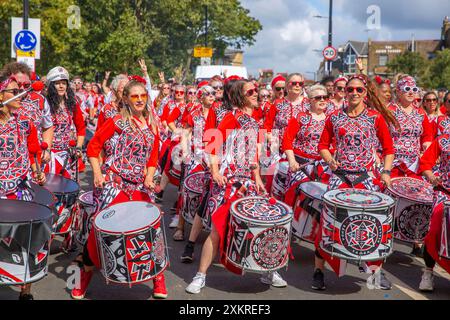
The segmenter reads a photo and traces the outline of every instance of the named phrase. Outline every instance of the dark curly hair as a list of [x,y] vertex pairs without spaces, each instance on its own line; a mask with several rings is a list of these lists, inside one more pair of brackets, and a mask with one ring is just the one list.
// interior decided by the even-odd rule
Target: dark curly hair
[[[49,104],[52,115],[54,115],[58,110],[60,106],[60,98],[56,89],[54,82],[50,82],[50,84],[48,85],[46,97]],[[75,95],[73,91],[70,87],[68,81],[66,81],[67,85],[66,95],[63,99],[66,106],[72,114],[75,110],[76,105],[77,101]]]

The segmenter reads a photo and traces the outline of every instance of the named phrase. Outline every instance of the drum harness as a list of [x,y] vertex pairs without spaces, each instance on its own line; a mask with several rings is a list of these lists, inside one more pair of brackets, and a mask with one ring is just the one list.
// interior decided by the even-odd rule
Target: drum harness
[[[341,181],[346,183],[350,186],[353,187],[361,183],[370,177],[366,169],[359,171],[351,171],[342,169],[338,169],[338,170],[332,172],[341,180]],[[347,177],[349,175],[358,175],[359,177],[352,181]]]

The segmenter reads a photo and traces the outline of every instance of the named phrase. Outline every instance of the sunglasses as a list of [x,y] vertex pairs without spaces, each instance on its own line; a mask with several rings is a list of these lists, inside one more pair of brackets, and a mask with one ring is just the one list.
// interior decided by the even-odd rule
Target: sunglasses
[[265,99],[270,97],[270,95],[260,95],[260,98]]
[[279,92],[285,89],[285,87],[275,87],[275,90]]
[[289,83],[291,84],[289,85],[294,86],[298,86],[302,87],[304,84],[304,82],[293,81]]
[[183,91],[175,91],[175,94],[182,95],[184,95],[185,92]]
[[322,95],[324,96],[317,96],[313,98],[316,102],[324,100],[323,101],[329,100],[327,99],[330,98],[326,95]]
[[191,95],[195,95],[195,92],[193,91],[188,91],[188,93],[186,94]]
[[76,84],[75,85],[83,84],[83,82],[76,81],[72,83]]
[[256,94],[257,94],[257,90],[255,88],[253,89],[247,90],[245,94],[246,96],[250,97]]
[[211,88],[215,89],[213,90],[223,90],[223,86],[215,86]]
[[343,92],[345,89],[346,88],[341,86],[337,86],[335,87],[336,91]]
[[406,94],[407,93],[411,91],[415,93],[419,92],[419,88],[417,87],[413,87],[407,86],[403,88],[403,90]]
[[138,101],[139,99],[142,100],[147,100],[148,98],[148,94],[143,94],[139,95],[135,94],[130,96],[130,100],[134,101]]
[[435,102],[439,101],[435,98],[431,99],[424,99],[424,102]]
[[364,93],[366,90],[365,88],[361,87],[347,87],[346,90],[346,92],[350,94],[355,92],[355,91],[360,94]]
[[216,93],[214,91],[212,92],[206,91],[208,92],[204,92],[203,94],[203,97],[215,96]]
[[11,89],[3,90],[3,92],[7,92],[11,93],[15,96],[23,92],[24,90],[16,88],[15,89]]

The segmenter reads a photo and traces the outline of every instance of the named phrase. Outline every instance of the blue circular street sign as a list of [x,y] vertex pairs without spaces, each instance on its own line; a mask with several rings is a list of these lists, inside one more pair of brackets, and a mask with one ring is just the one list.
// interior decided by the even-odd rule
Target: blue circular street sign
[[16,34],[15,39],[15,44],[16,48],[22,51],[27,52],[31,51],[35,49],[37,44],[37,39],[36,35],[32,32],[28,30],[21,30]]

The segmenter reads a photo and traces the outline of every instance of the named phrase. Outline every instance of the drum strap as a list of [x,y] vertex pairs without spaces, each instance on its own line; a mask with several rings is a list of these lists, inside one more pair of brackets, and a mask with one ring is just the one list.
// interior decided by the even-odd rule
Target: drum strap
[[[342,182],[344,182],[353,187],[361,183],[370,177],[367,172],[368,171],[358,171],[356,172],[339,169],[333,172]],[[359,177],[352,181],[348,178],[348,175],[359,175]]]
[[306,167],[309,165],[313,165],[313,177],[317,177],[318,175],[317,165],[316,167],[314,164],[314,160],[301,157],[297,155],[295,155],[295,159],[300,165],[301,166],[300,169],[311,181],[314,181],[307,171]]
[[450,191],[443,187],[444,186],[439,185],[434,187],[433,188],[434,191],[438,191],[442,192],[447,195],[450,196]]

